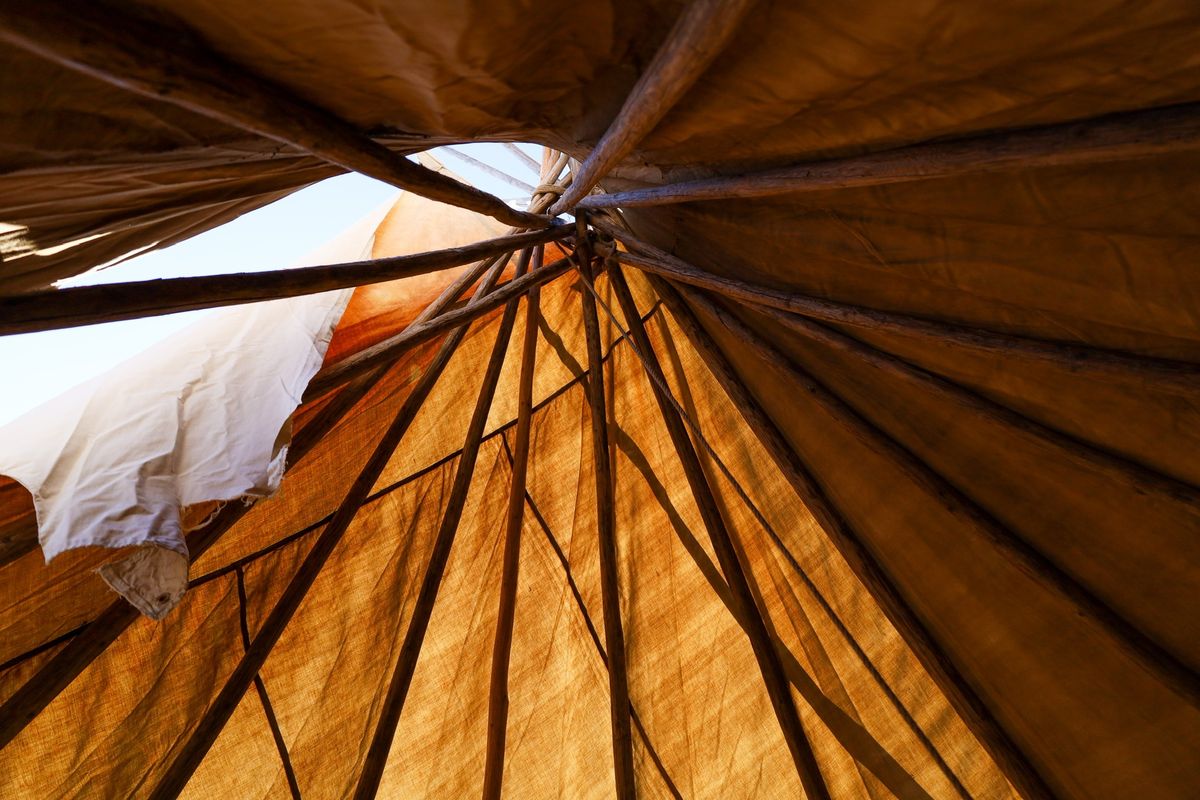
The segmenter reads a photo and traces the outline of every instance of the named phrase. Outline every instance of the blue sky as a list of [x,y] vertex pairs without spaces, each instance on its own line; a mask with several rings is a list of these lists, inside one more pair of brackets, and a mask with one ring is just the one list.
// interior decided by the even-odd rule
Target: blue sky
[[[145,254],[110,268],[75,277],[62,285],[79,285],[220,273],[247,272],[287,267],[398,195],[398,189],[354,173],[331,178],[180,244]],[[0,391],[0,426],[66,390],[103,372],[165,337],[213,311],[207,310],[25,335],[0,336],[0,367],[6,375],[21,377]],[[499,144],[463,145],[464,152],[528,183],[537,183],[527,166]],[[473,184],[508,200],[517,199],[521,192],[440,150],[432,151],[445,165]],[[540,148],[522,145],[522,149],[540,161]]]

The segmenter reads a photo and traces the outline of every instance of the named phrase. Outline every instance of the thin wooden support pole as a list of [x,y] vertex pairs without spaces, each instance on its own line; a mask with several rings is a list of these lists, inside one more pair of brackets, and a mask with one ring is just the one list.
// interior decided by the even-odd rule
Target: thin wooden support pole
[[548,225],[548,218],[512,209],[499,198],[408,161],[334,115],[303,100],[287,89],[255,76],[223,58],[180,23],[164,24],[165,14],[160,12],[153,19],[126,6],[96,1],[80,4],[64,0],[41,0],[33,5],[16,0],[1,0],[0,5],[0,40],[57,64],[146,97],[175,105],[234,127],[287,144],[348,170],[367,175],[423,196],[491,216],[511,225],[533,228]]
[[[486,262],[481,262],[460,276],[401,333],[338,362],[317,375],[311,383],[305,395],[306,400],[318,396],[354,376],[360,374],[374,363],[391,361],[411,347],[459,324],[465,319],[473,319],[505,304],[519,293],[541,285],[566,271],[570,262],[562,259],[532,273],[517,278],[485,301],[481,297],[488,292],[481,286],[465,308],[442,314],[441,312],[487,269]],[[546,193],[534,197],[531,208],[542,211],[551,201],[554,195]],[[550,168],[547,179],[556,180],[562,166]],[[491,261],[493,265],[507,262],[510,253],[501,257],[501,262]]]
[[[768,618],[763,618],[780,659],[784,674],[813,710],[857,762],[871,771],[896,797],[928,799],[928,795],[892,756],[872,739],[857,719],[827,697],[778,637]],[[730,614],[745,631],[747,624],[744,615],[734,603],[729,587],[717,566],[713,565],[699,543],[683,525],[681,520],[674,527],[679,540]],[[691,430],[698,447],[703,447],[715,463],[730,480],[741,498],[761,522],[758,511],[700,429],[664,383],[659,388]],[[614,426],[617,445],[637,461],[644,458],[627,433]],[[601,303],[625,339],[630,336],[612,310],[597,295],[597,302]],[[643,475],[651,485],[652,490],[665,492],[665,486],[654,490],[655,479],[643,470]],[[758,599],[757,586],[751,582],[752,593]],[[640,359],[642,354],[635,347],[632,352]],[[856,729],[860,734],[847,734],[847,729]],[[670,498],[661,497],[665,508]],[[643,325],[648,320],[649,314],[642,316]],[[774,534],[767,524],[768,533]]]
[[693,289],[684,288],[680,291],[694,305],[710,313],[768,365],[806,392],[857,440],[892,463],[951,515],[965,523],[962,527],[991,545],[1008,563],[1050,593],[1060,598],[1078,615],[1090,621],[1121,652],[1188,703],[1200,708],[1200,674],[1142,631],[1087,587],[908,449],[857,411],[854,407],[756,333],[738,317]]
[[[517,299],[513,298],[506,306],[470,423],[441,522],[394,670],[391,675],[385,698],[354,794],[355,800],[370,800],[376,796],[432,614],[470,488],[480,445],[504,361],[517,310]],[[516,269],[519,276],[528,264],[530,253],[526,250]]]
[[736,551],[736,546],[727,527],[686,427],[676,407],[665,395],[666,378],[655,354],[632,295],[619,267],[614,264],[609,267],[609,280],[619,303],[675,449],[725,578],[736,614],[741,617],[770,699],[806,796],[810,800],[829,800],[830,796],[810,743],[801,723],[781,661],[762,613],[755,601],[749,579]]
[[[526,312],[518,393],[518,412],[506,523],[497,627],[492,658],[488,713],[488,727],[483,794],[484,800],[498,800],[501,795],[508,714],[508,678],[519,577],[521,534],[523,524],[532,412],[533,380],[536,354],[539,313],[539,290],[533,289],[526,297]],[[543,255],[540,247],[534,255],[533,270],[540,269]]]
[[[138,618],[137,610],[122,599],[116,599],[40,669],[0,707],[0,749],[10,741]],[[393,362],[381,360],[378,365],[361,370],[296,434],[288,452],[287,465],[289,470],[307,455],[367,393],[388,370]],[[190,533],[186,542],[194,562],[252,508],[242,503],[229,503],[205,526]],[[498,278],[502,267],[510,254],[482,262],[474,268],[481,271],[490,263],[493,269],[483,280],[467,308],[482,302]],[[331,384],[316,393],[306,392],[305,402],[318,398],[342,384]],[[445,292],[430,306],[436,310],[452,302],[457,293],[447,298]],[[458,324],[467,324],[476,317],[462,315]],[[36,529],[28,547],[36,546]],[[568,262],[564,260],[561,267],[565,270]],[[419,316],[410,328],[421,321]]]
[[[264,681],[260,674],[255,676],[253,682],[275,743],[290,791],[293,800],[302,800],[299,785],[289,753]],[[251,646],[247,610],[248,605],[243,568],[239,565],[234,569],[239,608],[239,619],[244,651]]]
[[350,524],[466,333],[464,325],[450,335],[409,395],[331,519],[288,584],[235,669],[188,739],[169,766],[150,796],[154,800],[172,800],[180,794],[225,725],[253,679],[258,674],[269,655]]
[[1194,513],[1200,513],[1200,488],[1041,423],[952,381],[830,327],[805,317],[765,306],[758,306],[756,311],[809,338],[842,353],[858,358],[880,372],[918,385],[934,396],[967,410],[991,422],[1008,426],[1055,447],[1079,465],[1112,477],[1139,492],[1163,495],[1191,506]]
[[[749,511],[770,540],[829,620],[839,632],[842,639],[853,651],[915,738],[929,755],[962,800],[971,800],[969,794],[959,778],[895,692],[830,603],[777,531],[712,444],[707,440],[696,421],[698,410],[689,399],[690,392],[685,384],[681,389],[685,398],[673,400],[681,416],[691,430],[694,439],[733,488],[745,508]],[[787,647],[776,638],[776,646],[784,660],[784,670],[793,684],[804,694],[804,690],[794,671],[800,669],[798,662],[790,663],[786,653]],[[668,337],[664,343],[674,362],[682,368],[678,355],[677,343]],[[909,796],[901,786],[888,786],[897,797]],[[859,762],[873,771],[873,767],[851,752]],[[719,596],[724,597],[721,588],[714,586]]]
[[736,32],[741,20],[754,4],[754,0],[692,0],[680,15],[652,60],[629,94],[621,110],[580,168],[572,185],[552,207],[550,213],[555,215],[571,209],[658,124],[694,84],[722,51]]
[[[0,707],[0,749],[8,744],[77,677],[107,649],[139,616],[137,609],[121,598],[116,598],[76,636],[43,665]],[[307,424],[296,435],[289,449],[287,463],[289,469],[301,461],[371,388],[387,367],[359,377],[340,392]],[[187,545],[191,558],[194,562],[252,508],[242,503],[231,502],[226,504],[209,523],[187,535]]]
[[540,270],[517,277],[484,297],[477,295],[467,306],[443,313],[423,323],[410,326],[400,333],[337,362],[320,372],[310,383],[304,396],[306,400],[320,396],[332,388],[381,363],[393,361],[414,346],[489,313],[526,293],[558,277],[568,270],[571,262],[564,258],[547,265]]
[[408,327],[413,327],[429,321],[443,312],[459,298],[465,290],[476,282],[490,269],[502,262],[506,264],[514,253],[509,253],[481,261],[464,271],[415,317]]
[[153,280],[56,289],[0,298],[0,335],[34,332],[305,295],[410,277],[450,268],[569,236],[570,226],[558,225],[541,230],[504,236],[471,245],[430,252],[358,262],[253,273],[242,273]]
[[532,194],[534,190],[533,186],[500,170],[495,167],[451,146],[446,146],[445,150],[455,157],[492,177],[502,181],[518,189]]
[[897,630],[966,725],[992,757],[1000,770],[1026,800],[1052,800],[1055,796],[1032,764],[910,605],[859,534],[831,500],[824,488],[742,381],[735,369],[669,282],[650,275],[651,284],[702,359],[801,500],[813,514],[836,549]]
[[[608,658],[597,630],[570,569],[569,561],[527,489],[524,500],[533,518],[542,532],[563,570],[565,579],[590,638],[606,671],[608,667]],[[641,738],[650,757],[672,797],[676,800],[682,800],[682,796],[666,768],[631,702],[629,712],[633,728]],[[514,460],[506,442],[502,437],[501,441],[511,465]]]
[[[619,594],[615,522],[614,486],[610,460],[608,420],[604,392],[602,345],[595,301],[591,291],[581,291],[582,311],[589,370],[587,387],[591,421],[593,461],[596,485],[596,507],[603,618],[606,650],[609,658],[610,713],[616,794],[619,800],[633,800],[636,796],[632,750],[632,738],[628,709],[630,704],[627,676],[626,657]],[[594,284],[586,235],[578,240],[576,253],[582,278],[589,286]]]
[[[408,327],[413,327],[429,321],[443,312],[469,287],[473,284],[490,268],[502,261],[506,263],[513,253],[509,253],[480,261],[471,268],[465,271],[440,293],[438,297],[422,310]],[[539,211],[544,210],[549,204],[553,195],[543,194],[534,197],[531,203],[531,209]],[[481,287],[474,293],[476,298],[486,294],[488,290]],[[518,229],[508,229],[506,236],[518,233]],[[556,180],[557,174],[550,177]],[[536,166],[536,162],[528,160]]]
[[1083,121],[987,134],[943,142],[919,144],[865,155],[811,162],[736,176],[710,178],[582,198],[580,208],[621,208],[709,200],[723,200],[852,188],[1021,169],[1067,166],[1145,158],[1200,148],[1200,103],[1116,114]]
[[[774,646],[780,657],[785,676],[853,758],[873,773],[896,797],[928,799],[928,794],[898,762],[872,739],[857,719],[828,697],[778,638],[769,618],[765,618]],[[753,502],[680,401],[675,399],[669,387],[664,383],[659,387],[691,431],[697,447],[702,447],[731,484],[742,501],[764,528],[811,591],[877,681],[883,680],[861,649],[774,531]],[[680,541],[714,591],[739,625],[745,629],[746,622],[735,608],[727,583],[683,523],[673,517],[673,525]],[[883,690],[961,796],[967,798],[966,790],[888,686],[882,682]],[[627,433],[615,428],[618,445],[639,463],[644,457]],[[630,335],[606,302],[596,296],[625,339]],[[655,493],[666,491],[654,478],[639,467]],[[751,583],[755,598],[761,600],[755,584]],[[652,311],[641,316],[644,326]],[[666,505],[670,500],[664,496],[659,499]],[[640,359],[640,353],[635,347],[632,352]],[[739,557],[744,560],[742,549],[738,548]]]
[[[567,176],[570,180],[559,181],[558,177],[569,164],[570,158],[568,154],[559,152],[550,164],[544,177],[543,182],[546,180],[554,180],[564,187],[573,181],[573,176],[568,171]],[[552,153],[556,151],[549,151]],[[556,199],[552,197],[551,200]]]
[[502,146],[514,155],[527,167],[536,175],[540,175],[541,166],[535,159],[526,153],[515,143],[505,142]]
[[772,307],[821,321],[870,330],[919,337],[938,343],[966,347],[1018,358],[1029,358],[1048,363],[1067,372],[1108,380],[1137,377],[1152,381],[1159,387],[1194,395],[1200,391],[1200,364],[1122,352],[1084,345],[996,332],[977,327],[945,322],[828,300],[792,291],[774,289],[707,272],[653,246],[608,221],[593,216],[592,225],[626,244],[631,252],[620,254],[623,262],[674,281],[709,290],[743,303]]
[[[686,412],[681,411],[681,415],[693,430],[693,435],[734,489],[742,503],[750,512],[794,573],[805,586],[826,617],[838,630],[844,642],[848,645],[915,738],[929,755],[962,800],[971,800],[970,795],[941,753],[915,719],[854,636],[771,523],[746,491],[732,471],[704,436],[694,421],[688,419]],[[798,662],[788,656],[786,645],[776,638],[776,645],[784,661],[784,670],[792,684],[804,694],[803,684],[798,678],[803,671]],[[892,787],[870,764],[851,751],[853,757],[877,775],[898,798],[908,796],[901,786]],[[718,587],[714,587],[720,597],[722,593]]]

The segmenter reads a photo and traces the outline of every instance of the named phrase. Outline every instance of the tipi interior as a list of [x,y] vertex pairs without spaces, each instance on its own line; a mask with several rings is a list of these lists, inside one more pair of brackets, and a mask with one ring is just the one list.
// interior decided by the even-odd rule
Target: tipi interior
[[[0,432],[0,630],[0,795],[7,797],[518,798],[1190,798],[1200,784],[1200,238],[1200,8],[1194,2],[790,3],[779,0],[601,0],[571,6],[512,2],[139,0],[135,3],[0,2],[0,336],[211,308],[224,310]],[[402,189],[394,205],[292,269],[61,288],[55,282],[197,234],[348,170]],[[505,143],[529,168],[506,189],[528,194],[519,205],[470,185],[426,151],[471,142]]]

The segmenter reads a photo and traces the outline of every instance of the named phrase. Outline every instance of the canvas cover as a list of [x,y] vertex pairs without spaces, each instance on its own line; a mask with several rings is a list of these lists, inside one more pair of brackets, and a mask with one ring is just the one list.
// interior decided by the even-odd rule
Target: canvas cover
[[[107,582],[156,620],[172,609],[186,587],[189,558],[182,509],[206,503],[251,502],[276,493],[286,465],[291,418],[311,378],[320,367],[333,332],[353,291],[349,289],[228,308],[183,330],[103,374],[34,409],[0,429],[0,473],[20,482],[34,500],[41,548],[47,562],[66,550],[83,547],[141,548],[118,565],[108,565],[101,571]],[[358,261],[370,252],[375,228],[386,206],[294,266]]]
[[[1197,152],[1097,165],[1027,169],[868,188],[630,210],[637,234],[709,271],[840,301],[1013,333],[1192,361],[1200,359]],[[1200,9],[1192,2],[845,3],[833,5],[758,2],[718,61],[602,187],[611,189],[863,152],[932,139],[1200,100]],[[1011,564],[890,457],[864,443],[799,385],[765,366],[720,323],[700,317],[736,370],[955,664],[1058,797],[1189,797],[1200,782],[1200,714],[1124,654],[1065,600]],[[681,3],[461,4],[191,0],[161,4],[225,56],[402,149],[468,138],[535,141],[586,157],[679,12]],[[802,668],[792,684],[803,723],[834,797],[1009,797],[1006,781],[773,464],[649,286],[628,270],[673,391],[722,462],[699,448],[779,641]],[[194,567],[190,593],[164,623],[137,622],[0,753],[0,784],[13,796],[128,796],[153,786],[240,657],[244,628],[252,636],[437,345],[408,354],[331,435]],[[473,329],[262,671],[264,693],[249,692],[187,788],[191,796],[288,796],[283,764],[263,709],[268,701],[305,796],[344,796],[355,783],[409,616],[496,328],[496,318]],[[602,308],[616,471],[617,533],[639,792],[648,797],[796,796],[800,788],[745,638],[723,604],[699,517],[639,363]],[[0,221],[29,230],[7,239],[0,290],[29,290],[138,248],[187,236],[333,172],[313,159],[6,49],[0,49]],[[1118,476],[743,308],[736,312],[867,420],[1184,661],[1200,664],[1200,513],[1184,499],[1134,488]],[[505,790],[517,797],[610,797],[612,780],[591,467],[578,287],[569,276],[543,289],[529,496],[514,649]],[[468,796],[480,792],[488,678],[519,358],[511,345],[458,537],[379,796]],[[1199,482],[1197,393],[1142,377],[1107,378],[919,336],[845,329],[859,339],[1057,430],[1193,485]],[[44,567],[32,552],[0,567],[0,700],[13,691],[109,600],[91,569],[107,556],[81,550]],[[27,500],[5,488],[4,530],[17,529]]]

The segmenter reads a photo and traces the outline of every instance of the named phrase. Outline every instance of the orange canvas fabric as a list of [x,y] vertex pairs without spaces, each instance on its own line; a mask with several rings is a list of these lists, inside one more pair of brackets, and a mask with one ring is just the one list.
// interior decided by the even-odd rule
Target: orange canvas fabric
[[[752,307],[715,298],[808,376],[776,371],[717,319],[692,309],[750,392],[938,644],[1057,798],[1191,797],[1200,781],[1200,712],[1163,685],[1057,591],[1020,569],[913,473],[912,462],[1038,552],[1190,668],[1200,664],[1200,510],[1188,497],[1134,487],[1125,476],[781,324]],[[997,172],[864,188],[631,209],[624,216],[637,235],[712,273],[826,299],[999,332],[1194,363],[1200,359],[1197,153],[1184,151],[1129,161]],[[755,6],[716,63],[600,186],[606,191],[879,150],[924,141],[1200,101],[1200,15],[1194,2],[884,3],[868,0],[833,7],[765,1]],[[535,141],[586,159],[680,12],[681,2],[597,2],[570,9],[503,2],[455,4],[157,2],[229,60],[407,151],[464,139]],[[780,471],[649,282],[625,269],[785,667],[803,726],[833,797],[1002,798],[1019,795]],[[622,619],[626,633],[637,789],[645,797],[789,797],[800,785],[677,456],[606,278],[598,281],[612,441]],[[154,786],[242,653],[241,615],[252,636],[435,351],[436,341],[409,352],[285,480],[279,496],[259,504],[192,567],[193,589],[164,623],[139,620],[0,753],[0,789],[17,796],[141,796]],[[170,243],[334,172],[314,159],[2,47],[0,51],[0,220],[29,230],[6,244],[0,292],[34,289],[146,245]],[[500,314],[476,322],[260,674],[303,795],[345,797],[359,774],[444,506]],[[580,286],[572,272],[543,288],[504,787],[512,797],[607,797],[614,792],[584,350]],[[482,787],[488,690],[524,314],[518,316],[455,545],[381,785],[380,797],[476,796]],[[842,325],[836,330],[1088,446],[1195,487],[1200,391],[1136,376],[1108,376],[935,339]],[[91,571],[104,554],[45,568],[34,551],[0,565],[0,700],[13,691],[111,600]],[[290,796],[260,692],[252,686],[186,789],[189,796]],[[333,360],[396,332],[445,284],[432,280],[360,291],[330,349]],[[376,238],[378,256],[486,239],[498,226],[463,212],[433,212],[404,195]],[[22,519],[20,493],[5,491],[0,520]],[[815,381],[836,399],[832,406],[808,388]],[[297,411],[301,429],[321,403]]]

